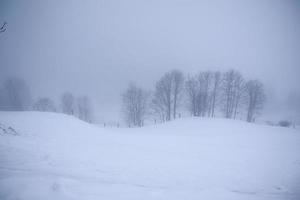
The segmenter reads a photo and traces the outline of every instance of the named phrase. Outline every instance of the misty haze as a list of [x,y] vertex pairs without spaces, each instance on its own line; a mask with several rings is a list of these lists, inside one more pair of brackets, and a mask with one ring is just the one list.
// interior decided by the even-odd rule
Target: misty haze
[[0,200],[48,200],[141,199],[173,199],[292,200],[300,200],[300,0],[254,0],[250,1],[232,0],[225,1],[219,0],[204,1],[188,0],[88,0],[36,1],[0,0]]

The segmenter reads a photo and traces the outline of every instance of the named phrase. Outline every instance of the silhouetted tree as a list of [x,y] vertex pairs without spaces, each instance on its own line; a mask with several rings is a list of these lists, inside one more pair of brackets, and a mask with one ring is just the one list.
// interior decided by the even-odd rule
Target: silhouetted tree
[[256,114],[262,109],[264,101],[265,101],[265,96],[263,84],[260,81],[256,80],[251,80],[246,83],[247,103],[248,101],[247,114],[247,120],[248,122],[252,122],[254,119],[254,115]]
[[199,112],[200,116],[204,117],[209,115],[209,102],[210,88],[212,76],[212,74],[210,71],[206,71],[204,72],[200,72],[198,76],[199,86],[199,91],[197,100],[199,101],[197,103],[199,107]]
[[209,71],[204,71],[206,72],[200,72],[197,76],[191,77],[189,77],[186,83],[186,88],[188,96],[188,102],[190,110],[194,117],[195,116],[210,116],[210,115],[212,108],[212,97],[211,92],[213,76],[213,73]]
[[128,88],[122,96],[123,110],[124,115],[126,123],[130,126],[139,126],[139,127],[143,126],[147,111],[148,96],[149,96],[147,92],[133,84],[130,84]]
[[34,103],[33,108],[35,110],[40,111],[55,112],[56,110],[54,102],[49,98],[43,97],[44,98],[40,98]]
[[28,86],[24,80],[17,78],[8,78],[4,84],[4,87],[2,91],[3,93],[2,97],[4,106],[3,104],[2,108],[5,110],[16,111],[21,111],[28,110],[30,109],[31,101],[31,95],[30,90]]
[[70,93],[69,92],[65,92],[61,97],[61,104],[62,112],[69,115],[73,115],[76,113],[74,112],[75,106],[75,100],[74,96]]
[[195,76],[189,76],[185,84],[186,91],[188,96],[188,108],[190,111],[191,115],[195,116],[199,116],[198,106],[198,102],[199,90],[198,82]]
[[8,106],[8,101],[5,89],[1,86],[0,89],[0,110],[7,110]]
[[154,111],[154,113],[159,114],[159,115],[163,122],[165,120],[167,121],[171,120],[171,118],[175,119],[177,114],[178,104],[179,106],[180,95],[183,89],[184,77],[182,72],[178,70],[174,70],[164,74],[164,75],[156,84],[155,90],[152,102],[152,108]]
[[227,118],[235,118],[238,111],[239,106],[241,97],[244,91],[244,80],[241,74],[237,71],[233,70],[228,70],[230,71],[225,72],[223,76],[222,83],[222,88],[223,106],[224,116]]
[[214,117],[215,115],[216,100],[217,100],[219,93],[220,84],[221,80],[221,73],[218,71],[217,71],[213,73],[213,88],[211,98],[211,117]]
[[170,72],[169,72],[165,74],[156,84],[154,95],[154,99],[153,100],[154,104],[153,105],[158,107],[157,110],[160,110],[165,112],[163,115],[165,116],[165,120],[167,121],[171,120],[171,116],[172,100],[172,92],[173,78]]
[[[158,117],[161,122],[165,122],[166,120],[166,112],[165,107],[161,100],[162,100],[161,98],[153,96],[155,97],[153,98],[152,99],[152,100],[150,104],[150,107],[153,115],[158,116]],[[153,94],[156,95],[158,94]]]
[[173,92],[172,90],[173,96],[173,118],[175,119],[176,117],[178,104],[179,98],[180,93],[181,93],[184,81],[184,77],[182,72],[178,70],[174,70],[171,72],[171,76],[173,80]]
[[240,73],[236,73],[234,84],[235,96],[235,98],[234,111],[233,117],[235,120],[238,112],[238,109],[241,103],[241,99],[245,94],[245,81],[241,74]]
[[77,99],[77,114],[78,118],[84,121],[91,123],[92,121],[92,109],[90,99],[86,96],[82,96]]

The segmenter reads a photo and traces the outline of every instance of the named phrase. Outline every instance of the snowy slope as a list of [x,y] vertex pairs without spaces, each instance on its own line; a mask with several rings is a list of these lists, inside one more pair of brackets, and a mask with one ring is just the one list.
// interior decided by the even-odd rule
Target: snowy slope
[[7,133],[0,129],[0,200],[58,200],[62,199],[73,200],[92,200],[96,199],[115,200],[181,199],[191,200],[196,199],[253,199],[257,200],[266,199],[300,199],[300,132],[292,129],[250,124],[245,122],[220,119],[208,119],[192,118],[173,121],[165,124],[140,128],[102,128],[82,122],[72,117],[60,114],[32,112],[0,112],[0,124],[7,130],[10,126],[16,131],[18,135]]

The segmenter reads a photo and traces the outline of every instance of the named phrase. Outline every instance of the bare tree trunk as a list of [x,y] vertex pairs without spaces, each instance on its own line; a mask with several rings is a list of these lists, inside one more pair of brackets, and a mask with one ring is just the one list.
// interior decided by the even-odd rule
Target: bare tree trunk
[[254,114],[258,112],[262,107],[265,99],[264,89],[263,88],[263,84],[260,82],[256,80],[251,80],[247,82],[245,87],[248,95],[248,103],[247,116],[247,120],[248,122],[252,122],[254,119]]
[[178,102],[179,93],[181,92],[182,86],[184,79],[183,74],[182,72],[177,70],[173,70],[171,73],[173,85],[174,85],[173,90],[173,116],[174,120],[176,118]]
[[219,88],[220,80],[221,73],[217,71],[217,72],[214,73],[214,86],[212,98],[212,106],[211,117],[214,117],[215,115],[215,110],[216,100],[218,88]]
[[176,119],[176,115],[177,101],[177,94],[176,93],[178,92],[174,93],[174,98],[173,111],[173,119]]
[[147,108],[148,95],[147,92],[140,88],[132,84],[131,84],[124,94],[123,95],[123,110],[125,119],[128,125],[131,126],[131,125],[140,127],[143,126],[144,119],[146,114]]

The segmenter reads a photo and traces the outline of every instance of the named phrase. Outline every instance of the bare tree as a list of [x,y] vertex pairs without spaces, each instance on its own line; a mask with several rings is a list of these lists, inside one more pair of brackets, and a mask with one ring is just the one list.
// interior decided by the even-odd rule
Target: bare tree
[[182,90],[184,79],[183,73],[182,72],[177,70],[173,70],[171,73],[171,75],[173,79],[173,118],[175,119],[176,117],[178,104],[179,98],[179,96]]
[[163,122],[164,120],[169,121],[173,117],[174,120],[177,116],[177,111],[179,103],[181,93],[183,88],[184,80],[184,76],[182,72],[178,70],[174,70],[164,74],[164,75],[156,84],[155,92],[154,93],[154,97],[152,101],[152,108],[157,115],[158,113]]
[[247,121],[250,122],[254,121],[254,115],[257,114],[260,109],[262,109],[263,104],[265,100],[265,97],[263,85],[260,81],[256,80],[251,80],[246,83],[246,89],[248,106],[247,111]]
[[166,73],[156,84],[156,86],[154,94],[154,98],[153,102],[155,102],[154,106],[155,105],[160,107],[159,110],[162,106],[163,109],[160,110],[162,110],[166,113],[164,114],[166,122],[171,120],[172,96],[172,91],[173,79],[171,73]]
[[206,71],[204,72],[200,72],[197,76],[191,77],[190,76],[186,82],[186,89],[188,96],[188,102],[189,108],[193,116],[210,116],[212,111],[212,98],[211,91],[212,87],[213,73],[210,71]]
[[209,115],[209,98],[210,92],[209,94],[212,75],[213,74],[209,71],[204,71],[206,72],[200,72],[198,76],[199,86],[199,93],[198,102],[200,110],[200,115],[203,117],[207,115]]
[[191,77],[189,77],[186,83],[186,90],[188,95],[188,99],[189,103],[188,104],[191,112],[193,116],[202,116],[202,117],[209,113],[209,108],[210,92],[209,94],[211,80],[212,76],[211,72],[207,71],[205,72],[200,72],[197,76]]
[[199,91],[198,82],[195,77],[193,77],[189,76],[185,84],[185,86],[188,98],[188,108],[193,116],[199,116],[198,109],[198,104],[197,106],[198,100],[198,93]]
[[5,106],[3,106],[5,110],[18,111],[20,111],[29,110],[31,102],[31,97],[30,90],[28,86],[24,80],[16,78],[10,78],[9,80],[8,78],[4,84],[4,88],[3,90],[5,102]]
[[209,71],[200,72],[197,76],[189,76],[185,84],[186,92],[188,99],[188,107],[190,111],[193,116],[208,116],[215,117],[216,106],[217,100],[221,102],[223,106],[224,116],[227,118],[231,118],[235,119],[239,113],[239,109],[247,103],[248,105],[247,111],[248,113],[247,121],[253,121],[253,115],[260,109],[264,99],[263,88],[262,84],[257,81],[251,81],[246,84],[245,80],[239,72],[234,70],[231,70],[224,73],[223,75],[218,71],[213,72]]
[[92,111],[90,99],[86,96],[82,96],[77,99],[77,114],[78,118],[84,121],[91,123],[92,121]]
[[43,97],[45,98],[40,98],[34,103],[33,108],[35,110],[40,111],[51,112],[55,112],[56,110],[54,102],[49,98]]
[[214,117],[215,115],[216,99],[217,101],[219,90],[221,79],[221,73],[218,71],[217,71],[213,73],[213,88],[211,98],[211,117]]
[[241,74],[240,73],[236,73],[234,81],[234,93],[235,97],[234,104],[234,111],[233,118],[236,119],[238,113],[238,109],[240,105],[242,96],[245,94],[245,81]]
[[70,93],[69,92],[65,92],[61,97],[61,104],[62,112],[69,115],[73,115],[76,113],[74,112],[75,106],[75,100],[74,96]]
[[240,103],[240,99],[243,93],[244,89],[243,84],[244,84],[244,80],[241,74],[238,72],[234,70],[230,70],[226,72],[225,72],[223,76],[222,83],[223,96],[224,108],[224,114],[226,118],[235,118],[238,112],[239,105]]
[[[153,114],[157,116],[158,116],[158,117],[161,122],[165,122],[166,120],[166,110],[164,105],[162,101],[162,97],[161,99],[160,96],[155,96],[152,100],[150,104],[151,109],[152,113]],[[154,94],[157,95],[157,94],[158,93]]]
[[143,126],[146,115],[147,109],[148,97],[148,93],[144,90],[140,88],[133,84],[130,84],[128,88],[122,96],[123,109],[125,120],[129,127],[130,126],[139,126],[139,127]]
[[227,72],[223,75],[222,85],[223,89],[223,96],[225,104],[224,107],[224,113],[226,118],[231,118],[233,106],[233,93],[234,77],[234,73],[236,73],[232,70],[231,70]]
[[9,102],[7,98],[8,98],[6,92],[7,91],[3,88],[0,88],[0,110],[7,110],[8,108],[8,102]]

